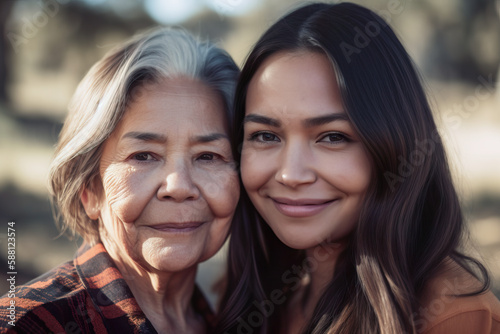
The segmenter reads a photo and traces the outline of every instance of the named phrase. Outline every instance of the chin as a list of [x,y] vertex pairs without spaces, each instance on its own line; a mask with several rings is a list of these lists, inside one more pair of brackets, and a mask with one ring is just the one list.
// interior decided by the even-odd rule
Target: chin
[[191,269],[196,267],[199,263],[198,259],[192,258],[183,258],[175,257],[175,254],[166,258],[158,258],[160,257],[150,259],[147,261],[151,267],[161,272],[169,272],[171,273],[176,272],[180,272]]
[[191,247],[177,247],[165,247],[149,249],[143,249],[143,257],[146,263],[151,267],[159,271],[168,272],[178,272],[189,269],[196,266],[200,262],[201,256],[200,251]]
[[305,239],[300,237],[298,238],[295,236],[284,236],[278,235],[279,240],[282,242],[287,246],[294,249],[301,250],[306,250],[315,246],[321,243],[315,240]]
[[311,249],[320,245],[330,245],[339,244],[337,245],[345,244],[348,238],[348,234],[342,234],[342,236],[333,235],[326,238],[324,235],[314,235],[305,237],[304,234],[297,234],[292,235],[277,235],[280,240],[286,245],[291,248],[299,250],[306,250]]

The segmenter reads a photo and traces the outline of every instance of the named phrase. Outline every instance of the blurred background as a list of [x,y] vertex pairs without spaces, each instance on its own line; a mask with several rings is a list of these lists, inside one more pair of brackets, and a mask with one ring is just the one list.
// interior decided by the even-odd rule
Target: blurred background
[[[0,8],[0,296],[7,291],[7,222],[15,221],[17,285],[24,283],[53,267],[72,258],[81,241],[60,237],[54,223],[46,185],[49,166],[58,134],[65,116],[68,102],[77,85],[94,62],[119,43],[138,32],[160,25],[180,25],[204,39],[208,38],[227,50],[241,66],[246,55],[261,33],[283,14],[305,3],[301,1],[267,0],[1,0]],[[453,170],[471,232],[470,251],[483,260],[493,276],[493,291],[500,297],[500,88],[497,84],[500,60],[500,0],[360,0],[355,2],[374,10],[394,27],[422,73],[442,134],[445,139]],[[224,251],[201,266],[199,280],[211,298],[210,286],[223,272]]]

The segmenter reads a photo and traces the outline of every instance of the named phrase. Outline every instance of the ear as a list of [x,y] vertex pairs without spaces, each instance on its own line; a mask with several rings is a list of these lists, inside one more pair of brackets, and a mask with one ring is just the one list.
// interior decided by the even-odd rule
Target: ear
[[86,188],[84,188],[81,194],[80,199],[88,217],[93,220],[97,220],[99,218],[100,214],[100,203],[96,194],[90,190]]

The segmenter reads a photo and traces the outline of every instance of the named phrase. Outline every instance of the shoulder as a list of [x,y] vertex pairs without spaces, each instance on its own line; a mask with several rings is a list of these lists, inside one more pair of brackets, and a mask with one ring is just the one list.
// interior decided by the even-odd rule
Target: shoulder
[[75,305],[84,302],[86,292],[72,262],[67,262],[57,267],[24,285],[18,287],[0,298],[0,329],[3,330],[9,329],[24,332],[47,332],[54,331],[67,332],[66,328],[59,325],[66,320],[72,318],[72,313],[75,312]]
[[483,293],[470,296],[460,296],[478,291],[481,287],[481,283],[464,269],[451,261],[442,266],[440,271],[426,286],[420,299],[420,307],[414,315],[417,332],[426,334],[449,333],[478,333],[483,334],[496,333],[500,332],[500,302],[490,290]]

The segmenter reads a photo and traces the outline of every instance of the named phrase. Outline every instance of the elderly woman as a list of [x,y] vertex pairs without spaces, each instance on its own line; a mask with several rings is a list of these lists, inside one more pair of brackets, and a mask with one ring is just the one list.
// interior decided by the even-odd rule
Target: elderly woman
[[212,315],[208,305],[195,285],[196,265],[214,255],[225,241],[239,196],[239,184],[228,139],[234,86],[238,73],[238,68],[228,54],[210,44],[199,42],[181,30],[161,29],[135,39],[105,57],[92,68],[78,88],[62,131],[51,170],[50,181],[52,194],[62,216],[64,227],[83,237],[85,241],[74,260],[58,267],[18,289],[15,300],[15,322],[9,315],[10,299],[5,295],[0,301],[0,329],[34,333],[50,332],[115,333],[204,333],[210,331]]

